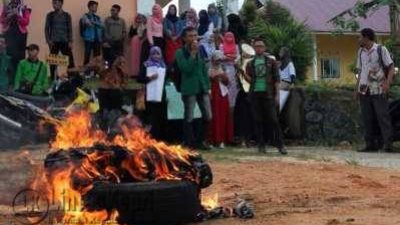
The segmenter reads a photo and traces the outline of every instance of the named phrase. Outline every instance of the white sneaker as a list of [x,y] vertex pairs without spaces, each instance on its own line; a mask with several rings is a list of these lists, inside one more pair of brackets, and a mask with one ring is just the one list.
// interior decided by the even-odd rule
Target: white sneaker
[[220,149],[225,149],[225,144],[223,143],[222,142],[219,146]]

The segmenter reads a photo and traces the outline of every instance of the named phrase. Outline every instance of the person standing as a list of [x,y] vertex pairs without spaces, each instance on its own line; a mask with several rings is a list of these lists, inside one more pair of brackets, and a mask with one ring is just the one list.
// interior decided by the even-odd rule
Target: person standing
[[197,13],[195,9],[194,8],[189,8],[185,14],[185,27],[189,27],[193,28],[197,30],[198,26],[198,22]]
[[80,27],[81,35],[85,43],[84,65],[89,64],[90,59],[93,52],[93,57],[98,57],[101,53],[101,47],[103,32],[103,25],[100,17],[96,14],[98,7],[98,2],[94,1],[89,1],[87,5],[89,12],[82,17],[80,21]]
[[10,58],[7,54],[6,47],[7,49],[6,41],[3,35],[0,35],[0,94],[6,93],[8,91],[9,85],[8,73],[8,69],[10,62]]
[[153,46],[150,50],[150,55],[148,60],[144,62],[139,76],[138,81],[147,85],[153,82],[156,82],[157,79],[164,79],[162,82],[164,83],[161,90],[155,90],[153,91],[161,92],[162,96],[160,101],[156,100],[146,101],[146,114],[148,118],[148,121],[151,126],[150,132],[153,138],[160,140],[164,140],[165,136],[164,128],[166,128],[167,114],[166,94],[165,93],[165,76],[160,76],[162,75],[157,73],[151,74],[147,74],[161,68],[166,70],[166,65],[163,59],[161,49],[157,46]]
[[[69,56],[69,68],[75,67],[73,55],[72,50],[73,38],[71,16],[69,13],[64,11],[62,7],[63,7],[64,0],[52,0],[54,11],[48,13],[46,17],[45,28],[45,33],[46,41],[49,47],[51,54],[57,54],[60,52],[64,55]],[[50,67],[52,81],[55,77],[55,66]]]
[[[197,40],[198,36],[196,28],[190,27],[186,27],[183,32],[182,35],[185,45],[176,52],[176,62],[181,74],[181,79],[180,88],[184,105],[184,120],[183,133],[184,145],[191,147],[196,147],[200,149],[208,150],[209,146],[204,142],[207,136],[209,124],[212,118],[210,99],[209,95],[210,89],[210,84],[205,62],[199,55],[199,48]],[[203,126],[202,133],[200,136],[198,145],[195,145],[194,139],[193,128],[194,111],[196,102],[198,103],[202,116]]]
[[235,37],[235,39],[237,43],[241,43],[247,39],[247,30],[242,21],[242,20],[239,15],[231,13],[227,17],[229,25],[227,31],[233,33]]
[[171,65],[175,60],[175,55],[176,51],[182,47],[182,42],[180,36],[184,27],[184,25],[182,21],[177,15],[177,7],[174,5],[170,5],[165,19],[164,20],[163,29],[164,27],[164,34],[166,38],[165,61],[166,61],[167,65]]
[[38,56],[39,54],[39,46],[35,44],[31,44],[26,48],[28,52],[28,58],[21,61],[18,66],[14,83],[14,90],[21,93],[30,95],[39,96],[45,95],[49,87],[50,87],[48,77],[48,69],[47,64],[41,61]]
[[290,51],[287,47],[283,47],[280,51],[279,55],[280,59],[280,65],[279,72],[281,81],[280,86],[280,105],[279,112],[282,112],[283,109],[286,104],[287,101],[290,93],[290,89],[293,84],[294,84],[296,77],[296,71],[290,55]]
[[[380,141],[383,140],[383,150],[387,152],[393,152],[392,141],[392,130],[391,119],[389,112],[388,94],[394,75],[394,64],[389,52],[384,46],[378,45],[375,41],[375,31],[369,28],[366,28],[361,31],[360,40],[360,48],[358,53],[357,68],[359,72],[356,89],[356,95],[358,96],[360,103],[362,118],[365,128],[365,136],[366,148],[360,150],[360,152],[366,152],[377,151],[382,147]],[[381,132],[378,136],[377,134],[377,130]]]
[[7,53],[11,58],[9,70],[9,81],[11,85],[14,80],[18,64],[21,60],[25,59],[25,50],[27,43],[28,29],[27,29],[30,22],[31,9],[27,7],[23,0],[11,0],[8,4],[4,3],[2,13],[0,19],[3,28],[3,32],[5,36],[7,47]]
[[219,49],[212,54],[211,60],[211,67],[209,70],[209,75],[212,82],[211,100],[212,112],[213,117],[211,124],[211,143],[215,144],[221,148],[221,149],[225,148],[225,144],[229,144],[233,142],[233,126],[230,112],[229,107],[228,90],[227,85],[229,82],[228,76],[225,72],[222,64],[225,57],[223,53]]
[[265,53],[266,49],[265,42],[261,39],[257,38],[254,42],[254,46],[256,53],[256,55],[254,59],[248,63],[246,70],[247,79],[251,82],[250,89],[250,99],[252,107],[253,116],[255,121],[255,130],[257,138],[259,152],[264,153],[266,152],[265,145],[266,125],[268,122],[268,127],[271,127],[275,144],[281,154],[286,155],[287,153],[283,141],[283,135],[279,123],[277,111],[279,107],[279,93],[278,93],[280,81],[279,77],[279,73],[276,61],[272,59]]
[[237,60],[239,56],[239,50],[237,45],[236,44],[235,37],[233,33],[231,32],[226,32],[223,39],[223,42],[220,47],[221,51],[223,51],[225,58],[224,66],[229,80],[229,84],[228,87],[229,91],[228,95],[229,99],[229,104],[231,111],[232,117],[233,119],[233,114],[236,102],[237,96],[239,92],[239,85],[238,80],[236,74],[236,70],[235,65]]
[[124,19],[120,18],[119,14],[121,10],[121,6],[117,4],[114,4],[111,9],[111,16],[106,18],[104,22],[104,34],[103,53],[105,61],[112,65],[114,61],[118,56],[122,56],[124,52],[124,43],[127,32],[126,29],[126,24]]
[[156,46],[160,47],[160,48],[164,53],[165,43],[163,31],[163,15],[162,8],[159,4],[155,4],[152,8],[152,15],[148,18],[146,26],[147,31],[146,33],[147,37],[147,41],[144,44],[141,53],[141,64],[145,62],[149,57],[149,52],[151,48],[151,47]]
[[222,31],[222,18],[219,14],[218,9],[215,4],[216,3],[211,3],[213,4],[209,4],[208,9],[208,14],[213,24],[214,28],[214,32],[219,33]]
[[139,75],[141,58],[141,53],[144,41],[146,40],[146,26],[147,18],[142,14],[138,14],[135,19],[134,24],[131,26],[129,34],[131,41],[130,46],[131,44],[131,61],[132,75],[135,76]]
[[210,19],[208,14],[206,10],[201,10],[199,13],[199,18],[198,35],[199,35],[201,39],[212,34],[213,34],[214,28],[214,26],[211,20]]

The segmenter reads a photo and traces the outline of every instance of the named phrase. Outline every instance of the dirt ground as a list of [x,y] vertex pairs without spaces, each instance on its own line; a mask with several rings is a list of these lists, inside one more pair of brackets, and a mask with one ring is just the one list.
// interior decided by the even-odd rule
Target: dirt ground
[[[212,167],[215,177],[213,186],[206,190],[206,194],[219,193],[221,204],[229,207],[233,205],[237,198],[243,198],[251,202],[255,209],[256,217],[250,220],[243,220],[235,218],[225,219],[220,219],[204,222],[203,225],[237,225],[242,224],[263,225],[400,225],[400,174],[398,170],[393,170],[363,167],[347,163],[341,164],[325,161],[310,161],[298,159],[283,160],[278,155],[268,160],[245,160],[214,157],[213,153],[208,153],[206,157]],[[34,174],[33,167],[41,165],[45,152],[36,150],[31,153],[13,152],[0,152],[0,213],[0,224],[7,222],[6,215],[10,214],[10,205],[16,192],[26,184],[26,180]],[[262,157],[253,153],[252,158]]]

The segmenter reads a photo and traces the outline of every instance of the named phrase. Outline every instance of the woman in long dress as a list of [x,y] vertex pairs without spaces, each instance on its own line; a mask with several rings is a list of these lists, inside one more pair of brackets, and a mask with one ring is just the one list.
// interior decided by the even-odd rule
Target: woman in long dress
[[175,54],[178,49],[182,47],[182,42],[180,37],[182,31],[184,27],[184,25],[182,21],[177,15],[177,7],[174,5],[170,5],[166,17],[165,17],[163,26],[164,28],[164,33],[166,37],[166,45],[165,60],[167,65],[172,65],[175,59]]
[[224,55],[221,51],[217,50],[213,54],[211,58],[211,66],[209,70],[209,75],[212,82],[211,97],[212,114],[213,116],[211,124],[211,143],[220,147],[220,148],[224,148],[226,144],[232,143],[233,139],[233,127],[231,115],[229,107],[228,91],[228,87],[229,81],[228,77],[224,70],[223,65]]
[[229,105],[232,111],[232,113],[235,106],[237,95],[239,91],[238,80],[237,80],[235,64],[237,59],[238,59],[239,54],[239,50],[237,45],[236,44],[235,37],[233,33],[231,32],[226,32],[223,38],[223,42],[220,47],[220,50],[224,53],[225,57],[224,67],[228,77],[229,81],[228,90],[229,88],[228,98],[229,96]]
[[132,69],[131,73],[133,76],[137,76],[140,70],[140,65],[141,53],[144,40],[145,42],[146,36],[146,22],[147,20],[145,16],[141,14],[138,14],[135,19],[134,23],[131,28],[130,30],[131,44],[130,42],[131,50],[131,69]]

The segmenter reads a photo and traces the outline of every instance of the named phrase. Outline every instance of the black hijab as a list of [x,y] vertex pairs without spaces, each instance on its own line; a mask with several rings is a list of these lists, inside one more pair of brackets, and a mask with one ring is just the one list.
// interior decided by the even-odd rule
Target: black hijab
[[[167,16],[166,14],[166,19],[174,23],[176,23],[179,19],[179,17],[177,15],[177,7],[174,5],[170,5],[168,9]],[[174,8],[175,10],[175,14],[171,15],[169,12],[171,8]]]
[[280,69],[283,70],[288,66],[291,61],[292,63],[292,60],[290,54],[290,50],[286,47],[284,47],[280,50],[284,53],[283,54],[280,59],[281,63]]
[[208,13],[206,10],[201,10],[199,13],[199,21],[198,34],[201,36],[205,34],[208,31],[210,23],[211,23]]

